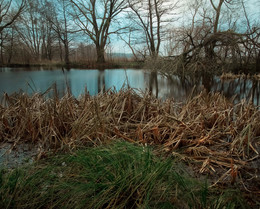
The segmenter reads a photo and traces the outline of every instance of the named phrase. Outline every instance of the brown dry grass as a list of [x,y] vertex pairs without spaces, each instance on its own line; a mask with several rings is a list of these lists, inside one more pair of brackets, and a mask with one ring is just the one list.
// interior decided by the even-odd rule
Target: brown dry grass
[[240,78],[245,79],[251,79],[260,80],[260,74],[255,74],[251,75],[249,74],[247,75],[243,73],[241,74],[226,73],[222,73],[220,77],[223,80],[231,80]]
[[88,145],[96,145],[120,138],[124,139],[130,142],[155,145],[160,145],[161,151],[180,158],[190,165],[197,173],[207,174],[213,177],[215,185],[242,183],[244,189],[259,195],[260,182],[259,177],[260,114],[259,109],[246,101],[235,105],[219,93],[208,94],[204,92],[182,104],[177,103],[172,100],[161,101],[146,93],[140,96],[133,89],[116,92],[111,91],[92,97],[86,93],[78,100],[69,95],[62,98],[45,99],[43,95],[37,94],[30,96],[23,94],[5,95],[4,101],[0,108],[0,138],[2,142],[9,142],[14,144],[27,143],[40,144],[42,148],[38,156],[43,155],[46,150],[66,150]]

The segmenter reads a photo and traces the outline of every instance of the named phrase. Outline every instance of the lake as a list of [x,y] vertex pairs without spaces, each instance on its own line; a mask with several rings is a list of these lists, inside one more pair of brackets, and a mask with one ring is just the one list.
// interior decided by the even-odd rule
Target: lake
[[204,89],[210,92],[221,92],[228,98],[235,96],[235,103],[243,99],[252,101],[255,105],[259,105],[260,99],[260,84],[259,80],[244,79],[240,78],[231,80],[222,81],[219,77],[207,75],[194,77],[195,76],[178,77],[180,76],[163,76],[156,72],[150,72],[146,70],[128,69],[87,70],[75,69],[66,70],[61,68],[51,69],[40,67],[38,68],[0,68],[0,92],[2,97],[4,93],[11,94],[15,92],[22,91],[31,94],[35,92],[44,92],[51,86],[55,84],[59,95],[61,98],[66,92],[68,87],[73,95],[77,97],[84,93],[87,89],[90,95],[95,95],[108,89],[112,88],[118,91],[123,87],[129,86],[138,90],[146,91],[150,91],[157,97],[163,99],[173,99],[177,101],[184,101],[190,94],[192,90],[196,95]]

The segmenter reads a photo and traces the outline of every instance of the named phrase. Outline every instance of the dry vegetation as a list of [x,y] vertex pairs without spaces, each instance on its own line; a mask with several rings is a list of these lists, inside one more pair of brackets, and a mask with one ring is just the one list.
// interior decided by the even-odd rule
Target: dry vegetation
[[229,80],[241,78],[244,79],[248,79],[246,78],[258,80],[260,79],[260,74],[248,75],[244,74],[240,74],[226,73],[221,73],[223,74],[219,77],[223,80]]
[[259,162],[260,140],[260,113],[258,108],[244,101],[235,105],[220,94],[207,94],[203,92],[199,95],[182,104],[174,102],[173,100],[161,101],[146,93],[137,93],[131,89],[115,92],[110,90],[103,94],[92,97],[87,93],[76,99],[69,94],[61,99],[57,97],[46,99],[44,95],[37,94],[30,96],[23,94],[5,95],[0,108],[1,119],[0,124],[0,141],[12,143],[14,148],[17,144],[26,143],[32,143],[41,147],[38,154],[38,158],[43,157],[47,150],[71,150],[82,146],[103,144],[119,138],[135,143],[158,145],[160,151],[181,159],[193,168],[195,176],[200,173],[209,175],[213,186],[221,186],[239,184],[243,190],[251,192],[247,195],[260,196]]

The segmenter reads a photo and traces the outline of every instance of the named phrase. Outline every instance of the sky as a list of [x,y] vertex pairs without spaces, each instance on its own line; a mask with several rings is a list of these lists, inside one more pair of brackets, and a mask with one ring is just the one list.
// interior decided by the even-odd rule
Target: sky
[[[246,0],[245,5],[246,3],[246,9],[250,19],[255,21],[260,22],[260,1],[258,0]],[[113,43],[109,46],[112,47],[113,52],[118,53],[131,53],[131,51],[127,45],[121,40],[116,37],[112,37],[111,39],[111,43]],[[161,53],[164,53],[163,46],[166,43],[162,43],[161,48]],[[188,16],[187,12],[182,13],[181,9],[179,13],[184,16],[187,14]],[[181,17],[179,21],[184,22],[183,19],[183,17]],[[175,27],[177,23],[178,25],[179,23],[180,22],[175,22]],[[216,0],[212,2],[219,2]],[[244,17],[243,15],[243,19],[245,19]],[[188,1],[190,0],[186,0]],[[178,13],[177,11],[176,13]]]

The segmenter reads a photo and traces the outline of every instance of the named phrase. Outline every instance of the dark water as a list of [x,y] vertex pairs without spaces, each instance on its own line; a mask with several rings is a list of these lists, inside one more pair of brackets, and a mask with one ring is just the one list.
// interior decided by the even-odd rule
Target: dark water
[[150,91],[156,96],[163,99],[172,98],[177,101],[183,101],[188,97],[194,88],[195,95],[204,89],[208,91],[221,92],[229,98],[235,96],[235,101],[237,102],[243,99],[253,101],[255,105],[259,105],[260,99],[260,83],[258,80],[244,79],[239,79],[224,81],[222,81],[219,77],[207,75],[195,77],[184,77],[172,76],[168,77],[160,75],[155,72],[151,72],[143,70],[128,69],[96,70],[86,70],[72,69],[68,70],[56,69],[51,70],[40,68],[31,69],[25,68],[0,68],[0,92],[2,97],[3,93],[11,94],[20,90],[30,94],[36,92],[44,92],[55,83],[60,97],[64,95],[69,87],[72,94],[76,97],[84,93],[86,89],[91,95],[94,95],[110,88],[114,88],[118,90],[128,85],[133,88]]

